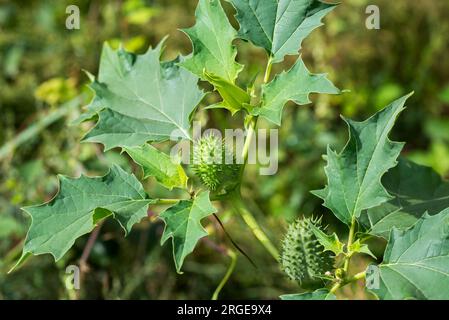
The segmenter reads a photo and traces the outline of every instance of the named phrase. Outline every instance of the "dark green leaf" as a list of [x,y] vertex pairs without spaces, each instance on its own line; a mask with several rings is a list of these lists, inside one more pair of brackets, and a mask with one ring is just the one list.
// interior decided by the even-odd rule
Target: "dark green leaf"
[[77,238],[92,231],[98,220],[112,214],[124,229],[125,233],[130,232],[132,226],[146,216],[148,205],[154,201],[148,198],[141,184],[134,175],[127,173],[117,166],[113,166],[108,174],[102,177],[91,178],[83,176],[77,179],[68,178],[60,175],[60,190],[53,200],[46,204],[23,208],[31,216],[32,222],[25,243],[22,256],[18,264],[30,254],[38,255],[48,253],[52,254],[57,262],[72,246]]
[[238,34],[232,26],[231,26],[219,0],[200,0],[195,14],[196,18],[196,23],[194,27],[183,31],[188,35],[192,42],[194,51],[192,56],[180,64],[185,68],[204,80],[204,71],[220,77],[231,83],[235,83],[237,76],[242,69],[241,65],[235,62],[235,58],[237,54],[237,49],[231,44]]
[[367,227],[370,234],[388,238],[392,227],[403,230],[411,226],[427,212],[431,215],[436,214],[449,207],[449,182],[445,181],[434,171],[428,167],[421,166],[403,158],[399,158],[398,166],[390,171],[383,177],[382,182],[386,189],[394,198],[380,206],[367,210],[367,215],[362,217],[361,222]]
[[103,49],[98,80],[94,81],[91,85],[96,94],[88,113],[99,112],[99,122],[95,128],[86,135],[85,141],[103,143],[107,149],[119,146],[138,146],[148,141],[161,141],[169,139],[190,139],[189,131],[190,125],[189,116],[203,98],[204,94],[197,86],[198,78],[187,71],[177,66],[177,63],[185,59],[181,57],[171,62],[160,63],[160,58],[163,42],[156,48],[148,50],[144,55],[134,55],[121,49],[114,51],[106,43]]
[[282,112],[285,105],[288,101],[292,101],[299,105],[304,105],[310,103],[309,96],[312,93],[320,93],[337,94],[341,92],[327,79],[325,74],[313,74],[308,71],[301,58],[299,58],[293,67],[289,70],[280,74],[272,81],[262,87],[262,104],[260,108],[253,108],[253,114],[261,116],[278,125],[281,125]]
[[422,218],[410,229],[403,231],[394,228],[390,235],[390,239],[385,252],[383,263],[379,265],[379,289],[374,288],[370,289],[382,299],[447,299],[449,295],[449,208],[436,215],[432,216],[426,215]]
[[165,229],[161,241],[161,246],[170,238],[172,238],[173,254],[177,272],[180,273],[185,257],[193,251],[198,241],[202,238],[208,235],[208,234],[201,224],[201,220],[213,214],[217,211],[212,205],[209,198],[209,192],[204,192],[197,195],[195,199],[191,200],[184,200],[162,213],[160,217],[165,223]]
[[333,10],[336,5],[332,4],[328,4],[317,0],[227,0],[233,4],[237,11],[236,18],[240,24],[239,37],[252,42],[256,45],[265,49],[270,56],[273,56],[273,62],[279,62],[283,61],[286,55],[296,55],[301,47],[302,41],[316,28],[322,25],[321,20],[326,14]]
[[358,218],[363,210],[375,207],[393,198],[381,184],[381,177],[390,169],[397,165],[397,158],[403,147],[403,143],[389,141],[388,136],[399,114],[404,110],[404,105],[410,94],[395,101],[387,107],[364,122],[356,122],[348,119],[344,119],[348,125],[350,136],[349,140],[342,152],[338,154],[329,148],[327,154],[327,165],[325,169],[328,180],[328,184],[325,189],[313,193],[324,200],[324,206],[330,209],[340,220],[349,225],[353,218]]

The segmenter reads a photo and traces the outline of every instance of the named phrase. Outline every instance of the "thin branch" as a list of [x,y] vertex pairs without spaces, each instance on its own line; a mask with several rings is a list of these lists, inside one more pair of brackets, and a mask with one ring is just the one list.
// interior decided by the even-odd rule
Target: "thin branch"
[[104,222],[105,221],[101,221],[95,228],[92,233],[91,233],[85,246],[82,253],[79,263],[81,274],[83,274],[89,270],[87,262],[94,245],[97,239],[102,226]]

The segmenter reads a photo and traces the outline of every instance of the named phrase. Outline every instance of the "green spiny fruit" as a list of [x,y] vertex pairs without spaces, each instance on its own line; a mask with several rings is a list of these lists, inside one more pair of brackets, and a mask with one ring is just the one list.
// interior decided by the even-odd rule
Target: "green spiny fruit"
[[327,251],[325,252],[323,247],[318,240],[312,230],[312,226],[321,228],[320,219],[299,219],[290,225],[283,241],[283,245],[281,259],[281,264],[283,269],[290,278],[299,282],[302,287],[307,288],[312,288],[322,284],[322,278],[326,272],[333,270],[334,258],[331,252]]
[[210,190],[215,191],[221,189],[231,189],[238,184],[241,165],[236,164],[234,153],[227,147],[222,139],[212,134],[199,139],[194,145],[193,156],[193,169],[195,173],[200,179]]

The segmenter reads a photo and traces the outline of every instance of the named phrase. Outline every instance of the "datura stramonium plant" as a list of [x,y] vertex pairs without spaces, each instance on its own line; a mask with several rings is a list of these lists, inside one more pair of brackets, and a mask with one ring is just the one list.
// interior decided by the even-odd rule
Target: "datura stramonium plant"
[[[342,94],[325,73],[311,73],[299,53],[306,38],[337,5],[316,0],[227,0],[234,8],[238,31],[231,24],[220,0],[198,0],[195,26],[183,30],[192,42],[193,52],[170,61],[162,60],[166,39],[141,54],[126,51],[123,47],[115,49],[105,43],[101,57],[98,77],[89,74],[95,96],[79,120],[97,122],[82,140],[86,142],[103,144],[105,150],[116,148],[126,153],[140,170],[134,174],[114,164],[106,175],[98,177],[60,178],[59,192],[49,203],[23,208],[32,218],[21,257],[15,267],[19,267],[31,255],[51,254],[57,261],[65,255],[79,238],[92,231],[103,219],[115,220],[128,233],[155,208],[165,226],[160,243],[171,242],[176,271],[181,274],[185,259],[192,253],[201,239],[225,226],[210,223],[213,214],[218,219],[221,212],[234,212],[227,221],[240,216],[254,236],[273,258],[273,263],[280,262],[287,275],[306,287],[324,286],[316,291],[281,296],[282,299],[336,299],[340,288],[357,280],[366,280],[369,290],[381,299],[448,299],[449,293],[449,186],[435,172],[399,157],[405,143],[390,141],[389,136],[411,93],[397,99],[368,119],[361,122],[343,118],[349,131],[349,139],[343,149],[337,153],[330,145],[326,151],[325,164],[326,187],[312,193],[323,200],[323,205],[346,227],[345,242],[341,242],[336,234],[329,235],[321,228],[319,220],[307,219],[298,220],[290,226],[283,242],[283,251],[280,255],[276,244],[282,235],[265,233],[244,198],[258,193],[245,192],[245,170],[258,125],[282,126],[283,110],[290,102],[302,107],[311,103],[310,94]],[[192,122],[198,112],[218,112],[217,108],[230,114],[246,133],[243,150],[227,149],[222,140],[210,134],[196,142],[193,168],[201,183],[189,177],[183,165],[173,160],[165,151],[174,144],[173,140],[193,141]],[[238,48],[257,46],[268,55],[265,64],[259,65],[236,61]],[[231,263],[212,298],[216,297],[234,271],[238,245],[222,242]],[[388,241],[382,260],[371,253],[366,238],[380,237]],[[366,259],[374,259],[375,264],[355,274],[350,267],[352,257],[357,254],[365,255]],[[159,199],[144,181],[149,179],[168,191],[176,190],[170,199]],[[287,55],[292,63],[291,67],[274,75],[273,70],[280,70]],[[227,163],[238,150],[242,165]],[[209,82],[209,93],[199,86],[200,81]],[[367,271],[375,269],[374,280]],[[255,77],[247,71],[258,69]],[[225,120],[219,131],[227,130]],[[297,161],[299,154],[288,160]],[[205,99],[206,94],[214,99]]]

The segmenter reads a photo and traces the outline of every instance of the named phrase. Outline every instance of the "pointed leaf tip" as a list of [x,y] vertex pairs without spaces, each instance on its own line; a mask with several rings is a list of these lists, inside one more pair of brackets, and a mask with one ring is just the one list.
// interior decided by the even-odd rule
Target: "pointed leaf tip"
[[338,5],[322,2],[318,0],[293,1],[283,0],[228,0],[235,8],[237,12],[235,16],[240,25],[240,29],[238,34],[241,39],[250,41],[255,45],[264,48],[267,53],[271,56],[274,63],[282,62],[286,55],[297,55],[303,41],[312,31],[322,25],[322,19]]
[[385,189],[381,183],[382,176],[390,169],[397,165],[397,159],[403,147],[403,143],[389,141],[388,136],[398,116],[402,111],[409,94],[398,99],[382,110],[363,122],[358,122],[348,119],[344,119],[348,126],[350,137],[342,152],[338,154],[328,148],[327,155],[327,163],[325,170],[328,181],[326,192],[322,191],[314,194],[324,198],[324,205],[331,210],[343,223],[350,224],[354,215],[357,219],[363,210],[375,207],[393,198]]
[[159,216],[165,223],[165,228],[161,240],[161,246],[170,238],[172,239],[173,252],[174,260],[177,272],[180,273],[184,260],[194,249],[200,239],[208,235],[205,229],[201,224],[201,220],[218,211],[213,206],[209,198],[209,192],[202,192],[197,195],[195,199],[191,200],[183,200],[168,209]]
[[12,270],[19,266],[30,254],[38,255],[50,253],[57,262],[71,247],[77,238],[92,231],[95,226],[94,215],[95,210],[99,208],[110,211],[126,232],[130,231],[133,225],[138,222],[147,215],[147,207],[152,200],[148,199],[143,187],[134,175],[127,173],[115,164],[105,176],[91,178],[84,176],[75,179],[61,176],[59,190],[55,197],[47,203],[40,205],[23,208],[31,217],[31,224],[24,245],[22,257]]

